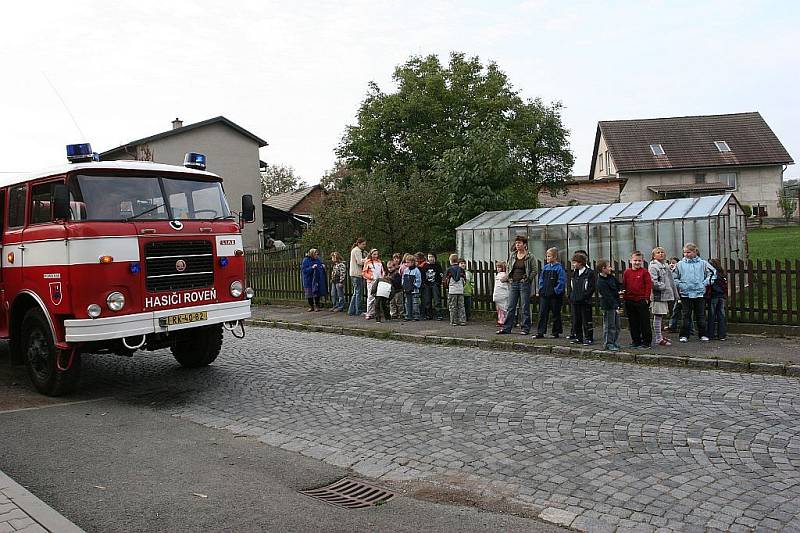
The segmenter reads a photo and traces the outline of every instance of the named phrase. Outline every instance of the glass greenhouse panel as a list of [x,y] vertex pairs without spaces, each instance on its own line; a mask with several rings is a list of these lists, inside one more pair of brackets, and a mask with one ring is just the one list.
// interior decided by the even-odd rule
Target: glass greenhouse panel
[[694,199],[688,198],[681,199],[676,199],[665,212],[661,215],[661,219],[680,219],[684,218],[686,214],[692,207],[694,203]]
[[461,248],[459,252],[460,256],[468,260],[479,260],[479,257],[474,255],[473,242],[473,232],[468,230],[462,232]]
[[657,220],[662,218],[676,200],[666,200],[662,201],[654,201],[646,208],[641,212],[637,220]]
[[665,249],[668,258],[675,257],[682,258],[682,249],[683,245],[682,234],[682,221],[659,221],[656,226],[658,235],[658,245]]
[[509,254],[510,248],[508,238],[508,232],[506,228],[501,229],[492,229],[491,257],[486,260],[506,260]]
[[590,263],[599,259],[609,259],[611,254],[609,232],[611,225],[607,223],[601,224],[591,224],[589,227],[589,241],[588,248]]
[[[566,226],[547,226],[545,229],[545,245],[546,249],[553,247],[559,248],[559,261],[565,264],[566,258],[566,247],[567,243],[566,238]],[[542,260],[544,259],[544,255],[542,255]]]
[[643,252],[645,261],[650,261],[652,251],[657,245],[655,224],[652,222],[642,222],[638,221],[634,224],[635,240],[635,248]]
[[707,219],[689,219],[683,221],[684,237],[685,243],[690,242],[694,243],[698,246],[700,257],[707,259],[712,256],[708,255],[713,252],[710,245],[710,238],[709,223]]
[[482,260],[491,254],[491,230],[487,228],[488,229],[475,229],[473,236],[473,255],[472,260]]
[[634,249],[634,231],[632,222],[619,222],[612,224],[612,261],[628,261],[631,253]]
[[544,227],[540,226],[531,226],[529,229],[529,251],[533,256],[535,260],[544,262],[545,254],[547,248],[544,236]]
[[695,199],[695,202],[691,209],[685,215],[686,218],[701,217],[705,217],[719,213],[720,209],[725,206],[726,201],[719,196],[708,196]]
[[567,253],[570,260],[572,256],[577,250],[584,250],[588,252],[587,225],[582,224],[580,225],[572,225],[568,226],[568,246]]
[[592,222],[613,204],[599,204],[588,206],[588,208],[577,216],[573,218],[569,225],[587,224]]

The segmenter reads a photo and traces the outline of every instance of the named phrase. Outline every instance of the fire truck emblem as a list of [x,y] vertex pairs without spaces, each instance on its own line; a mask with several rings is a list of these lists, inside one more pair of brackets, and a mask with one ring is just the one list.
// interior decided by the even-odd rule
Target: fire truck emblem
[[171,226],[174,230],[179,231],[183,229],[183,223],[177,220],[172,220],[169,222],[170,228]]
[[62,287],[61,282],[49,282],[50,293],[50,297],[53,305],[57,306],[61,303],[62,299]]
[[186,262],[184,260],[180,259],[176,261],[175,266],[177,272],[182,272],[186,270],[187,266]]

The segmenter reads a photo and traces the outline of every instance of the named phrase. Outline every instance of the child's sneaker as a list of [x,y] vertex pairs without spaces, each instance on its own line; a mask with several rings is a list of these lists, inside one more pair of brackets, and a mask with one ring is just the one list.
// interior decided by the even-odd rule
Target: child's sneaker
[[688,338],[686,337],[680,337],[679,340],[679,342],[683,343],[687,343],[688,342]]
[[584,340],[582,344],[586,346],[589,346],[594,344],[592,340]]
[[727,337],[721,337],[717,340],[722,341],[726,341],[727,339]]
[[618,347],[614,344],[606,344],[605,346],[604,344],[604,349],[610,351],[619,351],[619,347]]
[[668,339],[664,338],[662,338],[657,344],[660,346],[671,346],[672,344]]
[[705,342],[710,340],[709,337],[705,336],[701,336],[700,339],[700,340]]

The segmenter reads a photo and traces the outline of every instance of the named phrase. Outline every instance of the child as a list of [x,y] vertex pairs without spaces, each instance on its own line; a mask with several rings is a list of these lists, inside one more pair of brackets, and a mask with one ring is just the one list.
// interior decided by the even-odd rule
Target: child
[[[570,333],[564,337],[567,339],[572,339],[576,338],[575,329],[575,320],[571,321]],[[588,253],[586,250],[581,249],[574,251],[573,255],[578,254],[583,254],[586,258],[586,263],[589,264]],[[574,269],[573,272],[574,274]]]
[[[679,323],[681,320],[681,304],[678,293],[676,291],[669,324],[664,330],[676,334],[679,330]],[[671,257],[669,260],[669,269],[673,276],[673,281],[679,259],[676,257]]]
[[374,306],[375,302],[373,289],[378,280],[383,277],[384,268],[380,259],[380,255],[378,249],[372,249],[369,253],[368,259],[365,259],[362,270],[362,274],[367,290],[367,309],[365,315],[366,320],[374,318]]
[[495,304],[497,312],[497,326],[501,328],[504,323],[507,310],[509,295],[507,268],[505,261],[496,261],[496,273],[493,294],[493,301]]
[[709,264],[715,269],[716,274],[710,290],[710,308],[708,324],[708,336],[713,339],[715,338],[721,341],[726,340],[727,336],[726,307],[726,301],[728,289],[728,283],[725,271],[721,263],[718,259],[710,259]]
[[561,316],[561,309],[563,302],[563,296],[566,284],[566,273],[563,267],[558,261],[558,248],[551,248],[546,251],[546,263],[543,267],[539,282],[540,308],[536,338],[543,338],[547,329],[548,315],[552,312],[553,320],[551,333],[553,338],[558,338],[563,331]]
[[391,317],[389,306],[389,302],[392,295],[392,280],[387,271],[384,276],[378,279],[373,285],[372,291],[375,298],[375,318],[376,322],[382,322],[382,315],[388,321]]
[[344,261],[342,255],[338,252],[333,252],[330,257],[333,264],[331,272],[331,286],[332,312],[339,312],[344,310],[344,282],[347,275],[347,265]]
[[389,303],[390,305],[390,315],[393,320],[404,316],[404,297],[402,285],[402,275],[399,268],[399,264],[397,260],[393,259],[387,266],[389,276],[392,281],[392,296]]
[[422,285],[422,276],[420,271],[416,264],[416,260],[414,256],[410,254],[404,255],[405,269],[402,276],[402,286],[405,297],[405,316],[404,320],[409,320],[420,321],[420,289]]
[[620,296],[622,287],[617,279],[613,274],[613,270],[609,260],[601,259],[597,261],[596,267],[598,272],[597,285],[597,290],[600,296],[600,306],[603,311],[603,321],[604,349],[617,352],[620,348],[617,343],[620,329]]
[[655,335],[656,344],[663,346],[671,346],[671,341],[662,335],[662,325],[663,317],[667,315],[669,311],[669,304],[674,301],[677,291],[670,268],[665,261],[666,257],[666,251],[661,247],[657,247],[652,250],[651,256],[652,260],[648,266],[649,274],[653,285],[652,296],[651,311],[653,315],[653,331]]
[[585,345],[593,344],[592,298],[595,290],[595,275],[593,270],[586,264],[587,260],[586,255],[579,253],[575,253],[572,258],[573,273],[571,277],[569,299],[571,306],[572,321],[575,335],[570,342],[574,344],[581,343]]
[[449,257],[450,266],[446,271],[444,280],[448,291],[448,306],[450,314],[450,323],[454,326],[462,326],[466,325],[466,313],[464,299],[464,289],[466,281],[465,276],[465,271],[461,266],[457,255],[452,253]]
[[693,243],[686,243],[683,249],[684,258],[678,263],[674,277],[682,304],[682,312],[683,318],[679,341],[684,343],[688,341],[689,333],[693,314],[697,323],[698,333],[702,342],[710,341],[707,335],[707,326],[705,314],[705,302],[704,297],[707,286],[713,283],[715,271],[709,263],[698,256],[699,252],[697,245]]
[[652,343],[652,333],[650,325],[649,306],[652,290],[652,282],[648,270],[643,268],[643,253],[637,250],[630,255],[631,268],[626,269],[623,274],[623,284],[625,307],[625,312],[628,318],[632,342],[630,348],[650,348]]
[[431,320],[435,318],[442,321],[441,298],[441,291],[443,271],[441,265],[438,264],[436,253],[428,252],[425,265],[421,270],[423,277],[423,305],[425,309],[425,318]]
[[472,276],[467,269],[467,263],[465,259],[459,258],[458,263],[464,274],[464,278],[465,282],[464,287],[464,302],[466,318],[467,321],[471,320],[471,313],[473,300],[474,286]]

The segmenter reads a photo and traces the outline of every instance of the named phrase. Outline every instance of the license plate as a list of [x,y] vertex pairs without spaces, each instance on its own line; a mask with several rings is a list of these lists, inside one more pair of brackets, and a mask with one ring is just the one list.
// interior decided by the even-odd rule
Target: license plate
[[206,311],[201,312],[196,312],[177,314],[159,318],[159,322],[161,326],[171,326],[207,320],[208,316]]

